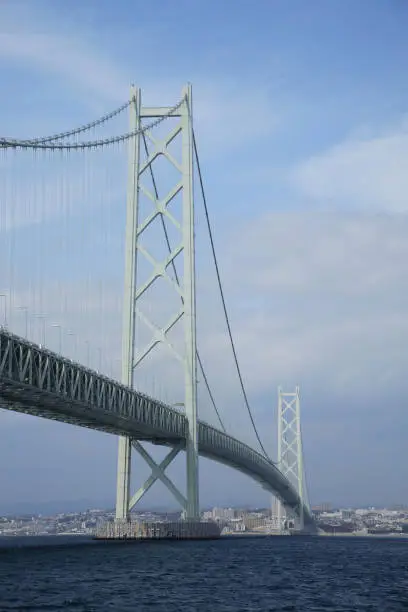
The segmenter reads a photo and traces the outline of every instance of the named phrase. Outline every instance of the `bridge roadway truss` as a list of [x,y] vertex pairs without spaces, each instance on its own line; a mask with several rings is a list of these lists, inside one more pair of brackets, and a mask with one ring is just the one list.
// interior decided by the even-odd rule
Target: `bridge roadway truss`
[[[141,440],[174,448],[159,467],[151,460],[152,475],[145,484],[144,488],[134,495],[139,499],[157,478],[165,479],[164,469],[180,450],[184,450],[188,424],[186,415],[165,404],[85,367],[0,328],[0,407],[7,409],[128,437],[137,445]],[[240,471],[257,481],[267,490],[275,494],[287,508],[297,511],[301,503],[296,489],[274,464],[249,446],[202,421],[198,421],[198,442],[199,454]],[[303,519],[306,527],[313,527],[314,522],[308,507],[303,504]],[[179,502],[183,507],[185,500],[179,492]]]

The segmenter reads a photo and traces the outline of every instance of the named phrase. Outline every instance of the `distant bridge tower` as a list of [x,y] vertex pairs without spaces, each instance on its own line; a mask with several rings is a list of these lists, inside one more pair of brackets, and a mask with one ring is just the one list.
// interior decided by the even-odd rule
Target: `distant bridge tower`
[[[124,437],[119,438],[117,482],[116,519],[121,520],[128,518],[131,509],[158,478],[164,483],[182,506],[185,518],[192,520],[199,518],[197,411],[196,315],[195,310],[195,261],[194,238],[193,167],[192,94],[191,84],[183,88],[181,103],[176,107],[146,107],[142,105],[141,89],[131,87],[130,120],[130,130],[137,135],[129,140],[129,170],[128,179],[124,303],[122,341],[122,382],[131,388],[134,383],[134,370],[155,347],[161,343],[166,344],[179,360],[184,371],[184,404],[188,425],[186,436],[187,477],[186,498],[163,472],[179,452],[180,448],[174,448],[158,466],[139,441]],[[148,312],[142,312],[142,297],[159,279],[164,279],[175,289],[180,301],[180,306],[164,327],[156,326]],[[167,220],[179,235],[178,245],[171,250],[163,260],[158,261],[144,248],[140,238],[152,223],[163,219]],[[153,179],[153,189],[148,183],[152,177],[152,164],[161,155],[177,173],[177,179],[168,193],[159,195]],[[153,469],[150,477],[131,499],[130,494],[131,455],[133,446]],[[182,318],[184,327],[184,352],[179,354],[167,338],[167,334]],[[143,118],[151,121],[164,119],[160,128],[166,127],[166,118],[172,116],[171,126],[163,137],[163,129],[158,137],[151,131],[138,132],[143,126]],[[146,345],[135,347],[135,326],[140,319],[149,330],[150,338]],[[180,286],[168,273],[177,256],[183,254],[184,270]],[[149,278],[142,281],[138,274],[138,261],[141,257],[151,265]],[[168,205],[181,193],[181,219],[176,219],[168,209]],[[176,139],[180,141],[181,158],[178,162],[168,148]],[[140,200],[141,194],[150,201],[150,213],[142,218]],[[146,139],[151,147],[147,155]],[[142,159],[145,148],[146,158]]]
[[278,530],[283,531],[292,528],[301,531],[304,527],[303,509],[306,498],[306,490],[304,480],[303,457],[300,414],[300,406],[299,387],[296,387],[295,392],[283,392],[279,386],[278,393],[278,468],[290,481],[297,491],[301,502],[297,513],[285,507],[279,499],[273,499],[272,512],[275,516]]

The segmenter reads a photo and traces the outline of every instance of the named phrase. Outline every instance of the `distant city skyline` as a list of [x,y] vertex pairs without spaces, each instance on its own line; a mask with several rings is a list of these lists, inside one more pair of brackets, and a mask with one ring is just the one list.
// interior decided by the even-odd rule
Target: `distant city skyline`
[[[115,499],[84,499],[52,500],[41,502],[18,502],[0,503],[0,516],[31,513],[34,514],[51,514],[75,512],[82,512],[87,510],[96,509],[107,511],[113,511],[115,506]],[[395,502],[391,503],[380,503],[374,504],[370,503],[353,505],[354,504],[342,503],[321,502],[311,504],[311,509],[322,508],[330,512],[337,509],[365,509],[374,508],[381,509],[386,508],[392,510],[400,508],[408,508],[408,504]],[[201,511],[206,511],[216,508],[253,509],[251,510],[270,508],[272,504],[255,504],[245,502],[228,505],[216,503],[201,504]],[[182,510],[175,505],[166,505],[142,503],[137,506],[136,512],[150,511],[155,512],[180,513]]]

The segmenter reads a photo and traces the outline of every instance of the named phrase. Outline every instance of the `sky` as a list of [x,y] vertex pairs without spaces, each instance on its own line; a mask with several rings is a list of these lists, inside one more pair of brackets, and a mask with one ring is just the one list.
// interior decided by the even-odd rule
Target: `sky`
[[[408,6],[402,0],[318,1],[225,0],[211,5],[203,1],[152,2],[89,0],[82,2],[3,0],[0,4],[0,134],[24,138],[46,135],[86,123],[127,101],[131,82],[142,87],[145,104],[174,105],[187,81],[192,83],[194,122],[219,261],[238,354],[256,422],[270,454],[276,453],[276,410],[278,385],[289,391],[300,385],[305,460],[310,501],[349,505],[408,503],[408,466],[403,459],[407,436],[408,361],[407,218],[408,88],[406,74]],[[0,254],[4,263],[0,276],[0,318],[6,301],[11,328],[23,334],[25,321],[34,340],[46,335],[48,344],[105,369],[116,375],[120,353],[120,320],[127,151],[119,146],[116,151],[54,158],[4,152],[0,157]],[[24,506],[114,503],[117,441],[111,436],[4,411],[0,412],[0,512]],[[225,423],[231,433],[255,445],[231,358],[201,211],[197,213],[198,339]],[[201,505],[268,504],[268,497],[257,484],[229,469],[204,460],[200,464]],[[180,398],[172,376],[177,366],[160,360],[144,380],[147,390],[173,403]],[[145,505],[173,506],[171,496],[158,484],[145,499]],[[180,457],[168,471],[182,489],[184,460]],[[214,423],[208,401],[200,387],[200,416]],[[139,458],[135,462],[135,488],[149,473]],[[119,132],[128,130],[125,114],[115,125]]]

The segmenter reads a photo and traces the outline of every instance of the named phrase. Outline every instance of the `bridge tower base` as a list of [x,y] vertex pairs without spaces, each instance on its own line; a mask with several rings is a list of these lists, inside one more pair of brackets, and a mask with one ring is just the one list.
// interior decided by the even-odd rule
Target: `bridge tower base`
[[[199,520],[197,390],[195,266],[193,181],[192,87],[188,85],[183,89],[181,102],[175,107],[146,107],[142,105],[141,89],[131,87],[130,105],[130,131],[136,134],[129,139],[129,158],[125,255],[125,272],[122,339],[122,383],[133,388],[135,369],[158,344],[164,343],[181,363],[184,373],[184,407],[188,425],[186,435],[186,498],[181,494],[164,473],[165,469],[181,449],[173,449],[160,465],[153,460],[139,441],[123,437],[119,439],[117,476],[116,517],[118,521],[128,520],[130,511],[157,479],[161,480],[173,494],[182,507],[186,518],[191,521]],[[180,299],[181,305],[163,328],[155,324],[150,314],[143,312],[141,298],[159,279],[164,279],[173,287]],[[159,219],[165,228],[166,220],[178,231],[180,239],[176,247],[172,249],[165,230],[162,238],[167,240],[168,254],[162,261],[156,260],[143,246],[141,239],[146,229]],[[178,181],[163,197],[159,195],[152,168],[154,161],[159,157],[165,158],[178,173]],[[137,450],[152,469],[152,475],[132,498],[130,493],[132,448]],[[184,325],[184,350],[181,355],[169,341],[167,335],[181,318]],[[171,117],[173,122],[171,128],[164,137],[160,133],[160,138],[143,124],[144,119],[165,125],[165,120]],[[136,346],[136,324],[142,320],[151,335],[150,341],[144,346]],[[177,220],[167,207],[180,192],[182,197],[182,219]],[[147,281],[138,280],[138,260],[141,256],[151,267],[151,274]],[[183,279],[179,282],[173,261],[182,252],[184,264]],[[181,162],[177,161],[168,148],[176,139],[180,140]],[[151,212],[141,219],[140,194],[149,200]],[[146,186],[146,179],[150,176],[153,188]],[[142,161],[142,144],[147,157]],[[172,266],[174,271],[173,278],[168,272]],[[147,142],[151,145],[149,152]]]
[[220,528],[215,522],[190,520],[167,522],[153,522],[130,520],[118,521],[113,522],[106,522],[98,526],[94,538],[100,540],[128,541],[135,540],[165,539],[176,540],[200,540],[217,539],[221,537]]

